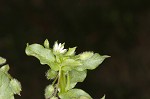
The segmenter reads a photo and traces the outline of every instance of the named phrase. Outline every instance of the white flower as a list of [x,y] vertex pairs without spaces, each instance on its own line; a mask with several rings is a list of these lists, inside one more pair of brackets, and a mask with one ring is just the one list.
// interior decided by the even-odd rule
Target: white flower
[[57,41],[56,41],[53,47],[53,51],[56,53],[62,53],[62,54],[66,52],[67,50],[68,49],[64,49],[64,44],[66,43],[61,44],[60,42],[59,45]]

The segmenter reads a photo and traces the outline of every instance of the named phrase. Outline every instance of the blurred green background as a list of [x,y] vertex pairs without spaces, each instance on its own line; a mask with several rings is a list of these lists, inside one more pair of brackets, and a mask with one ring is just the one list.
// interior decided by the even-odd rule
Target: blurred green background
[[102,94],[106,94],[106,99],[150,99],[150,30],[150,1],[148,0],[88,0],[0,0],[0,56],[5,57],[10,65],[10,72],[14,78],[17,78],[22,84],[23,90],[21,93],[22,96],[16,96],[16,99],[44,99],[44,87],[50,83],[50,81],[46,80],[45,73],[49,66],[42,66],[36,58],[27,56],[24,51],[27,43],[38,43],[43,44],[43,41],[47,38],[53,46],[54,41],[64,42],[66,43],[65,48],[71,47],[78,46],[76,53],[78,54],[84,51],[92,51],[97,52],[103,55],[105,54],[111,56],[111,58],[107,59],[94,71],[88,71],[88,75],[86,79],[83,83],[80,83],[76,86],[81,88],[90,94],[94,99],[98,99],[104,95]]

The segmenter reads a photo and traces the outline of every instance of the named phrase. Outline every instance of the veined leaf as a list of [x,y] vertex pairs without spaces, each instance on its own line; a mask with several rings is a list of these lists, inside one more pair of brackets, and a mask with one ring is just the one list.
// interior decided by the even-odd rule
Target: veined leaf
[[42,45],[38,44],[30,44],[32,45],[27,45],[26,50],[25,51],[27,55],[32,56],[33,56],[39,59],[41,64],[45,64],[50,65],[52,61],[53,63],[55,60],[55,58],[51,50],[43,47]]
[[92,70],[99,66],[104,60],[104,59],[110,57],[105,55],[103,56],[102,56],[97,53],[94,54],[94,55],[87,59],[82,61],[82,63],[83,65],[77,67],[76,70],[81,71],[82,71],[86,69],[88,69]]
[[67,92],[65,93],[60,93],[59,96],[61,99],[92,99],[90,95],[84,91],[80,89],[72,89]]

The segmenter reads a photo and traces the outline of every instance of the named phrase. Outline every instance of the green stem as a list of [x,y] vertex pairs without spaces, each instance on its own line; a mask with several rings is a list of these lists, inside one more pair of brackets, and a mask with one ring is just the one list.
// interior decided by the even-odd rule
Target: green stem
[[68,71],[67,76],[67,80],[66,91],[69,89],[70,83],[70,76]]
[[58,74],[54,81],[53,81],[52,85],[54,85],[57,80],[57,84],[55,86],[56,90],[55,88],[54,95],[52,96],[56,96],[56,94],[57,94],[60,82],[61,69],[60,69]]
[[64,93],[66,90],[67,83],[66,79],[67,81],[66,77],[65,72],[60,69],[62,68],[60,68],[57,76],[53,82],[52,85],[54,85],[57,80],[57,84],[55,85],[55,89],[56,88],[54,93],[53,96],[57,96],[56,95],[58,91],[58,89],[60,89],[60,93]]
[[57,74],[57,75],[52,83],[53,86],[56,82],[59,76],[59,74]]
[[66,92],[65,91],[66,83],[66,79],[64,71],[61,71],[59,76],[60,78],[59,87],[60,85],[60,93]]

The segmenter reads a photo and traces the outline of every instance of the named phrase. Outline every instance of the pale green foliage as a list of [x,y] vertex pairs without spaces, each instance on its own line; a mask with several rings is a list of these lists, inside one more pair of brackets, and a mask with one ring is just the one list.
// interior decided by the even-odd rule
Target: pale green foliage
[[[97,53],[89,55],[85,55],[87,56],[83,58],[81,59],[83,59],[82,62],[82,66],[77,67],[76,69],[80,71],[82,71],[88,69],[92,70],[99,66],[99,64],[101,64],[104,60],[105,58],[110,57],[106,55],[102,56]],[[84,56],[82,54],[84,54],[84,53],[81,54],[80,57],[82,55],[82,57]],[[91,53],[92,53],[92,52],[91,51]]]
[[105,94],[104,96],[100,99],[105,99]]
[[67,85],[66,90],[68,90],[74,88],[78,81],[79,82],[83,82],[87,75],[87,70],[81,71],[74,70],[70,71],[70,73],[68,75],[68,77],[70,84],[68,84],[68,87]]
[[55,92],[53,91],[55,91],[53,86],[52,85],[48,85],[45,90],[45,97],[47,98],[51,98],[53,93]]
[[[81,89],[76,89],[74,88],[77,83],[79,82],[83,82],[87,75],[87,69],[92,70],[99,66],[104,60],[106,58],[110,56],[104,55],[103,56],[93,52],[87,51],[80,54],[76,55],[75,54],[76,47],[70,48],[68,50],[64,48],[65,43],[62,44],[57,42],[57,41],[54,43],[53,48],[50,48],[49,43],[50,42],[46,39],[44,42],[44,46],[43,46],[39,44],[31,44],[30,46],[28,43],[25,51],[27,55],[32,56],[33,56],[39,59],[41,64],[46,64],[51,68],[46,72],[47,79],[54,80],[51,85],[47,86],[45,90],[45,98],[48,99],[59,99],[57,98],[66,99],[92,99],[92,97]],[[101,98],[104,99],[104,98],[105,97]]]
[[86,60],[93,56],[94,53],[92,52],[84,52],[80,54],[79,53],[79,58],[82,60]]
[[64,54],[67,56],[73,56],[75,53],[76,47],[72,47],[74,48],[69,48],[67,52]]
[[44,42],[45,49],[46,48],[50,49],[49,48],[49,42],[47,38]]
[[53,79],[57,76],[57,72],[51,69],[49,69],[46,74],[47,79]]
[[16,79],[12,79],[10,82],[10,86],[14,94],[16,94],[20,95],[21,87],[21,86],[20,82]]
[[0,64],[4,64],[6,61],[7,60],[1,57],[0,58]]
[[91,96],[82,90],[80,89],[72,89],[68,91],[61,94],[59,94],[60,98],[63,99],[92,99]]
[[[5,65],[1,67],[0,70],[0,99],[14,99],[14,94],[16,94],[20,95],[21,87],[21,85],[19,81],[11,77],[12,76],[8,73],[9,67],[9,65]],[[0,57],[0,65],[5,63],[6,61],[4,58]]]
[[43,47],[42,45],[36,44],[32,44],[32,46],[30,46],[26,45],[28,46],[26,52],[27,55],[31,55],[34,56],[40,60],[41,64],[45,64],[49,65],[51,63],[49,62],[54,62],[55,59],[53,54],[51,50]]
[[59,98],[52,96],[54,97],[50,98],[51,99],[57,99]]

